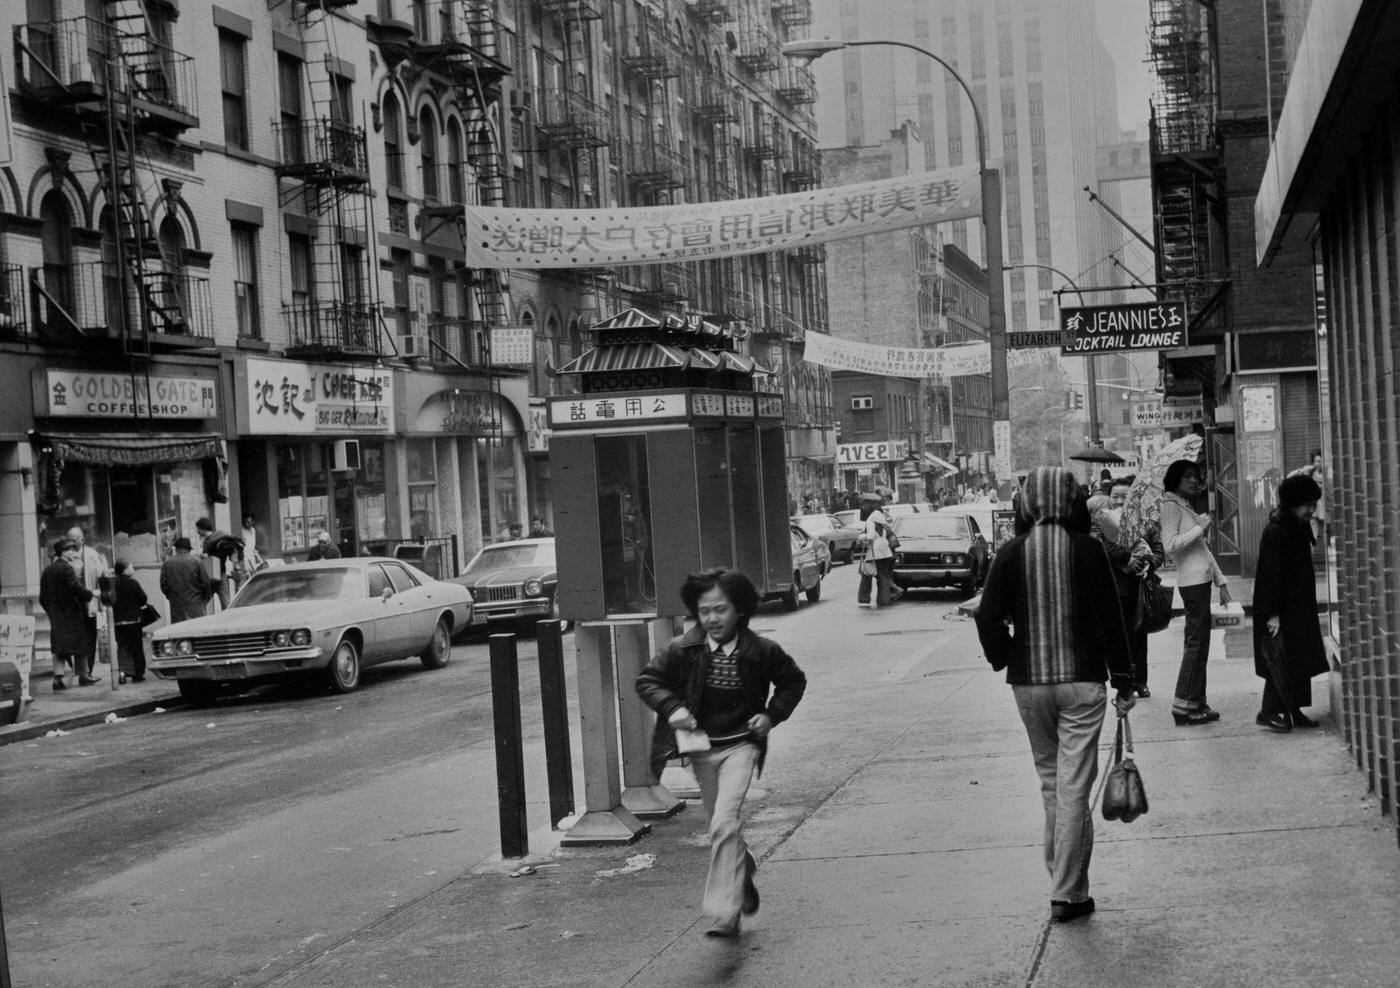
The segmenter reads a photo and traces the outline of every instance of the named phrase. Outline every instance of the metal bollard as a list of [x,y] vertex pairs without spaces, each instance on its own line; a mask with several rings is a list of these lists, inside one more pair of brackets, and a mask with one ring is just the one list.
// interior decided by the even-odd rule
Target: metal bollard
[[547,778],[548,782],[551,826],[556,828],[559,821],[573,813],[575,808],[563,648],[563,631],[557,620],[541,620],[536,627]]
[[519,858],[529,853],[524,775],[522,723],[516,642],[515,637],[509,634],[492,634],[489,640],[494,732],[495,737],[499,814],[502,857]]

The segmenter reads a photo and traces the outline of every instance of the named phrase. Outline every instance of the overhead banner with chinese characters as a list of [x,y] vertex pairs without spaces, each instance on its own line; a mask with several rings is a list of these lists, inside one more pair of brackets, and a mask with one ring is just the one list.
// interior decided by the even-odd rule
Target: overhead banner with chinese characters
[[990,347],[985,342],[938,348],[911,348],[882,346],[840,339],[824,334],[809,332],[805,336],[804,361],[838,370],[862,372],[880,376],[908,377],[921,379],[932,376],[958,376],[990,373]]
[[762,253],[913,227],[979,217],[982,210],[978,167],[970,166],[777,196],[664,206],[581,210],[466,206],[466,263],[473,268],[582,268],[626,264],[655,264]]

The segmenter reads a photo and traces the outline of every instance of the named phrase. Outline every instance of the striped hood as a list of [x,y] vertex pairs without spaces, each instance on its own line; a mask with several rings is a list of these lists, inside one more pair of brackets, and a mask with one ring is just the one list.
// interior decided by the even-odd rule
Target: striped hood
[[1045,683],[1071,681],[1075,678],[1073,564],[1069,527],[1078,491],[1078,482],[1068,470],[1042,467],[1031,471],[1024,484],[1024,508],[1034,523],[1026,541],[1023,576],[1027,615],[1026,644],[1032,682]]

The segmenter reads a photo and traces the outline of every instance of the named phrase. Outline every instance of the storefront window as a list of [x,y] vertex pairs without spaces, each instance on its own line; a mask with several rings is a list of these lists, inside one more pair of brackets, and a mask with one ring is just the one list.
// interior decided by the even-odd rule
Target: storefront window
[[387,536],[387,517],[384,463],[384,448],[382,443],[367,443],[361,442],[362,467],[357,476],[352,477],[355,501],[355,522],[360,544],[373,540],[384,540]]
[[313,443],[303,447],[304,463],[305,526],[307,545],[314,539],[314,533],[321,530],[332,531],[330,515],[329,446],[323,443]]
[[435,464],[435,444],[433,439],[410,439],[406,444],[407,467],[406,472],[408,488],[410,528],[409,537],[416,539],[433,538],[438,531],[437,518],[437,490]]
[[519,492],[517,486],[516,459],[517,437],[483,438],[476,440],[478,477],[481,508],[482,537],[484,542],[501,541],[510,538],[510,525],[520,522]]
[[278,517],[281,525],[280,544],[283,552],[296,550],[307,546],[307,534],[304,497],[304,446],[279,444],[277,450]]

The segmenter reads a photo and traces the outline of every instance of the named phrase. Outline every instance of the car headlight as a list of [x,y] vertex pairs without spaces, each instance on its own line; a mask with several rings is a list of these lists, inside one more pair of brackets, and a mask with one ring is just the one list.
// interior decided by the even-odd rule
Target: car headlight
[[278,631],[271,634],[272,646],[279,648],[287,648],[291,643],[291,636],[289,631]]
[[194,654],[193,642],[189,639],[179,639],[176,645],[176,650],[178,654],[184,656]]
[[299,647],[309,645],[313,636],[309,629],[298,629],[291,632],[291,645]]
[[543,586],[542,581],[536,579],[526,580],[523,586],[524,593],[528,596],[540,596],[543,592]]
[[156,644],[160,655],[168,657],[176,654],[176,643],[172,640],[167,639]]

